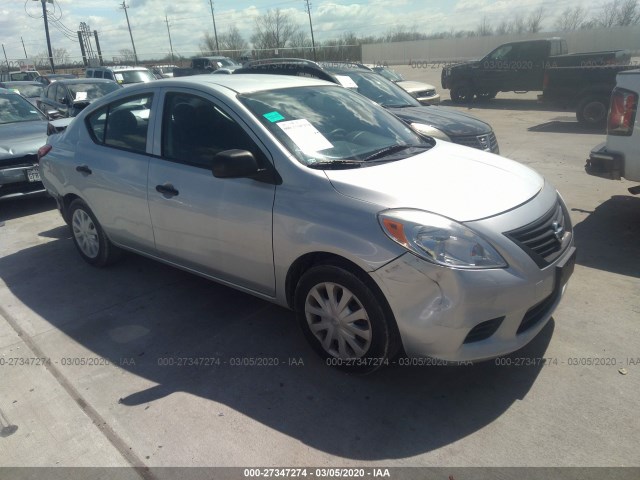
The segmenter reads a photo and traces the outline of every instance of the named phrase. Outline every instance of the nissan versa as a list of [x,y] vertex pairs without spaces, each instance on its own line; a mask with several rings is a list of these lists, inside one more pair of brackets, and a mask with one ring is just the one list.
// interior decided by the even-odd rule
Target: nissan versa
[[39,152],[42,180],[70,226],[79,254],[92,265],[103,266],[115,261],[122,249],[146,255],[293,309],[310,344],[329,363],[353,371],[372,371],[401,353],[457,361],[480,360],[506,354],[524,346],[544,327],[561,299],[575,262],[572,228],[567,210],[558,192],[535,171],[499,156],[420,135],[369,99],[331,83],[309,78],[262,75],[196,76],[132,86],[98,100],[83,110],[62,134],[52,135]]

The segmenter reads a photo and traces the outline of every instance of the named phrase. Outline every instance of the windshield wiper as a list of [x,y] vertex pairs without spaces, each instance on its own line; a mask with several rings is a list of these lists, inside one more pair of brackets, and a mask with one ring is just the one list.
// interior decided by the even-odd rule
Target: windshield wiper
[[411,148],[427,149],[432,147],[428,145],[392,145],[381,149],[366,157],[365,157],[363,161],[368,161],[385,156],[387,156],[400,151]]
[[334,170],[356,168],[360,168],[362,165],[362,161],[356,160],[335,160],[333,161],[321,161],[308,164],[309,168],[324,170],[328,170],[330,169]]

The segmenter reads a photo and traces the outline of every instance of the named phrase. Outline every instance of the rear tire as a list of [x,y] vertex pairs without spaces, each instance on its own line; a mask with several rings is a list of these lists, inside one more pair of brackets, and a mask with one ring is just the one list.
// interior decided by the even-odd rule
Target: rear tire
[[400,343],[397,334],[379,301],[369,287],[357,276],[341,267],[330,265],[321,265],[313,267],[302,275],[295,291],[295,307],[296,315],[305,336],[314,350],[324,359],[327,364],[341,370],[356,373],[368,373],[388,364],[398,351]]
[[73,240],[82,258],[88,263],[97,267],[103,267],[111,264],[118,260],[121,254],[121,250],[114,246],[107,237],[92,211],[83,200],[77,199],[69,205],[69,223],[71,230]]
[[590,95],[582,99],[579,103],[576,110],[576,117],[580,125],[586,128],[597,129],[603,128],[606,124],[609,105],[609,98],[606,96],[601,94],[599,95]]

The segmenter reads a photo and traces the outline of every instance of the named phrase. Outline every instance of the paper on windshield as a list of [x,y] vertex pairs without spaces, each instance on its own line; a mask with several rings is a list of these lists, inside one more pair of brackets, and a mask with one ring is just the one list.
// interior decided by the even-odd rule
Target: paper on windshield
[[87,92],[85,91],[81,91],[83,92],[77,92],[75,95],[75,100],[77,101],[86,100],[87,98]]
[[276,123],[292,141],[304,152],[316,152],[334,147],[307,119],[299,119],[284,122]]
[[124,79],[122,74],[120,73],[115,73],[115,77],[116,81],[120,82],[124,81],[122,80]]
[[353,88],[357,89],[358,85],[355,83],[351,77],[344,75],[336,75],[337,80],[338,80],[343,87],[348,88]]

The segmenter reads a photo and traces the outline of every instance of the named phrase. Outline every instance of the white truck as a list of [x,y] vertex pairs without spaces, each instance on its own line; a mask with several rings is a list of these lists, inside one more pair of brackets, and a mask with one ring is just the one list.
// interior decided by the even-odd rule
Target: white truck
[[[615,180],[625,179],[640,182],[640,124],[637,120],[638,99],[640,94],[640,69],[620,72],[616,78],[616,86],[611,95],[607,126],[607,137],[605,142],[593,148],[587,161],[585,169],[588,174]],[[635,195],[640,194],[640,185],[628,188],[629,192]]]

